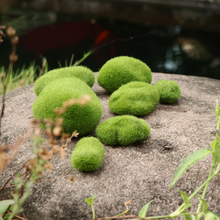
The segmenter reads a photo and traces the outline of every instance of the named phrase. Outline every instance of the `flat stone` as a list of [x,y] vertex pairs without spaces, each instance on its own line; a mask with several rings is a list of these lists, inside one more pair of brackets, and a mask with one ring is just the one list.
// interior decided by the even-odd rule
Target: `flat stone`
[[[182,160],[193,152],[203,148],[210,148],[211,142],[215,139],[216,119],[215,111],[216,101],[219,97],[220,91],[220,81],[202,77],[188,76],[171,74],[153,73],[153,83],[162,79],[177,81],[181,89],[181,96],[176,103],[169,105],[158,104],[155,110],[148,115],[143,117],[151,127],[151,133],[146,140],[125,147],[117,147],[105,146],[105,156],[104,161],[100,169],[92,173],[82,173],[71,166],[70,157],[78,139],[74,139],[68,146],[67,154],[63,161],[57,156],[51,161],[55,169],[50,173],[45,175],[45,179],[51,181],[37,182],[32,189],[32,193],[24,205],[24,211],[27,218],[32,220],[77,219],[81,220],[92,219],[92,213],[90,207],[84,200],[96,194],[97,196],[94,202],[97,217],[113,216],[126,210],[124,203],[131,199],[130,214],[137,214],[144,205],[153,199],[148,212],[148,216],[169,214],[177,208],[183,202],[178,189],[188,194],[192,193],[208,178],[211,162],[211,155],[199,162],[188,170],[174,186],[170,191],[169,187],[176,170]],[[9,144],[14,142],[28,131],[32,117],[32,105],[36,97],[33,90],[33,84],[14,91],[6,95],[5,112],[2,123],[2,131],[1,144]],[[13,162],[4,170],[0,179],[0,188],[9,177],[30,158],[34,156],[32,150],[32,140],[30,139],[20,147],[19,151]],[[209,186],[206,198],[210,210],[220,214],[220,177],[216,176]],[[101,121],[115,116],[108,107],[109,94],[96,83],[92,88],[99,97],[104,109]],[[7,188],[0,193],[1,200],[9,198],[12,188]],[[67,179],[73,176],[75,181],[71,182]],[[191,202],[198,203],[197,198]],[[67,173],[67,177],[61,177]],[[91,134],[95,136],[95,131]]]

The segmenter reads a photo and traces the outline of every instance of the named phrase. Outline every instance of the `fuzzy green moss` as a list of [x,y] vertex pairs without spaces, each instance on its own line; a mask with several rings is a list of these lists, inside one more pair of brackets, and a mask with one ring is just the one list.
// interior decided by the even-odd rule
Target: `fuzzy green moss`
[[34,91],[37,96],[38,96],[45,86],[49,83],[57,79],[62,78],[76,77],[80,79],[90,86],[91,87],[92,87],[95,81],[95,77],[93,73],[89,68],[82,66],[76,66],[72,67],[68,67],[56,69],[52,70],[48,72],[42,76],[35,82]]
[[118,89],[119,87],[132,81],[140,81],[148,83],[151,83],[152,77],[151,71],[149,67],[143,62],[135,58],[124,56],[119,56],[121,57],[116,57],[112,59],[111,59],[104,64],[100,70],[97,77],[97,80],[100,86],[101,86],[110,93],[111,93]]
[[148,114],[154,110],[159,101],[160,96],[156,88],[153,86],[147,83],[143,82],[139,82],[135,81],[137,82],[133,82],[127,83],[128,84],[122,86],[117,90],[113,93],[111,95],[109,101],[109,108],[115,113],[121,115],[126,115],[124,114],[139,116],[143,116]]
[[161,103],[170,104],[174,103],[180,96],[181,95],[181,91],[179,86],[177,82],[170,80],[159,80],[161,81],[157,81],[154,85],[154,87],[158,89],[160,96],[160,101]]
[[80,140],[73,151],[71,156],[71,160],[72,166],[80,171],[85,172],[89,172],[97,170],[101,165],[103,161],[104,157],[104,154],[105,150],[103,145],[97,138],[91,137],[85,137]]
[[104,121],[101,124],[100,123],[96,129],[96,134],[100,141],[104,143],[105,144],[114,146],[115,145],[121,145],[123,146],[128,145],[147,138],[149,136],[150,132],[150,128],[146,121],[142,119],[138,119],[137,117],[129,115],[126,115],[122,116],[117,116]]
[[72,77],[70,78],[63,78],[55,80],[47,85],[42,91],[36,100],[33,105],[33,114],[35,119],[57,118],[53,110],[57,107],[61,107],[64,101],[74,98],[78,98],[85,94],[91,95],[92,99],[89,103],[81,107],[79,104],[75,104],[67,109],[66,113],[62,116],[64,119],[62,127],[65,133],[71,133],[76,130],[81,134],[79,135],[85,135],[91,132],[99,122],[102,115],[103,110],[102,105],[98,98],[91,88],[85,83],[81,80],[77,78]]

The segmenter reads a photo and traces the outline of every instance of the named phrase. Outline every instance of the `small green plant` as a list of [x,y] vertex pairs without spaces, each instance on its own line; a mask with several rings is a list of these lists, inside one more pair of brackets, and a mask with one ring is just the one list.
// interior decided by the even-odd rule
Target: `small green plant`
[[149,136],[150,132],[150,127],[145,120],[137,118],[137,117],[129,115],[125,115],[121,116],[117,116],[106,120],[99,124],[96,130],[97,137],[101,140],[100,141],[108,145],[121,145],[123,146],[128,145],[147,138]]
[[[201,149],[193,153],[184,159],[177,169],[174,175],[170,188],[170,190],[173,186],[185,172],[188,169],[198,161],[202,159],[211,154],[212,154],[212,162],[210,172],[208,177],[206,181],[200,186],[189,196],[183,191],[179,191],[184,202],[173,212],[167,215],[161,216],[155,216],[145,217],[148,210],[149,206],[152,201],[148,203],[143,207],[138,215],[128,215],[129,210],[128,209],[124,212],[116,216],[103,218],[95,218],[94,213],[95,213],[93,210],[93,219],[99,220],[108,219],[108,220],[113,219],[118,219],[117,216],[127,214],[127,215],[119,217],[121,219],[144,220],[170,218],[175,218],[181,216],[186,220],[199,220],[203,217],[205,217],[205,220],[220,220],[220,216],[213,212],[208,210],[208,206],[205,200],[205,197],[209,183],[214,177],[220,173],[220,141],[219,137],[220,117],[220,111],[219,106],[217,100],[216,108],[215,110],[217,119],[216,136],[215,140],[211,144],[211,149]],[[189,202],[196,196],[200,197],[200,202],[198,206],[197,211],[193,213],[187,210],[193,205]],[[198,196],[198,193],[203,190],[202,197]]]
[[143,62],[138,59],[132,57],[124,56],[120,56],[111,59],[106,62],[101,68],[98,74],[97,79],[100,86],[101,86],[110,93],[111,93],[118,89],[119,87],[132,81],[139,81],[149,83],[151,83],[152,77],[151,71],[149,67]]

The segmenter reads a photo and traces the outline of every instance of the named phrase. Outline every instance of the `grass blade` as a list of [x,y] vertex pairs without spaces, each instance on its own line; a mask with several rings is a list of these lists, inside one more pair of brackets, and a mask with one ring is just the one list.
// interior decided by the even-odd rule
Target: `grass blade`
[[146,218],[145,217],[150,204],[153,200],[150,201],[150,202],[143,206],[139,214],[139,218],[140,217]]
[[198,161],[204,158],[208,155],[212,153],[213,152],[209,149],[202,149],[193,153],[184,159],[180,165],[178,167],[173,178],[170,188],[170,190],[173,186],[184,173],[184,172]]

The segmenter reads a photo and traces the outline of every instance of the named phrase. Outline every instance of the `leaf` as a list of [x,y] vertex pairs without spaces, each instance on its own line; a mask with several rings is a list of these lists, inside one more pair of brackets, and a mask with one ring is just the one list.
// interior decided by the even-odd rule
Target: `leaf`
[[202,159],[208,155],[212,153],[213,152],[209,149],[201,149],[193,153],[184,159],[180,165],[178,167],[173,178],[170,188],[170,190],[177,181],[184,173],[184,172],[198,161]]
[[4,201],[0,201],[0,214],[1,216],[4,212],[5,214],[5,212],[8,208],[10,205],[14,204],[14,200],[2,200]]
[[84,200],[91,206],[93,206],[93,201],[97,196],[98,195],[94,195],[92,198],[88,198]]
[[199,196],[198,196],[202,202],[203,208],[203,213],[205,213],[208,208],[208,205],[207,205],[206,201]]
[[187,214],[183,215],[184,220],[195,220],[195,216],[194,215],[189,213],[190,212],[183,211],[185,212],[182,212]]
[[184,202],[184,209],[190,208],[189,207],[193,204],[191,204],[189,199],[186,193],[182,191],[178,191],[181,193],[181,197],[183,198]]
[[220,216],[217,214],[211,211],[207,211],[205,212],[206,216],[205,214],[205,220],[220,220]]
[[217,138],[217,142],[215,152],[214,154],[216,163],[219,164],[220,162],[220,142],[219,138]]
[[140,217],[146,218],[145,217],[150,204],[153,200],[150,201],[150,202],[143,206],[139,214],[139,218]]
[[215,151],[216,145],[216,140],[211,143],[211,147],[213,150],[214,151]]

